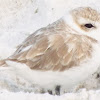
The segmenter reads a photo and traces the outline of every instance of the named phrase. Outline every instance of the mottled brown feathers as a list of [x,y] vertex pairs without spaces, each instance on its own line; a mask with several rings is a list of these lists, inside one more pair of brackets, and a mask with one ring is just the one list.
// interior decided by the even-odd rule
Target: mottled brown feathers
[[73,16],[76,18],[80,18],[81,17],[94,21],[100,21],[100,14],[95,10],[89,7],[84,8],[80,7],[80,8],[73,10],[72,11]]

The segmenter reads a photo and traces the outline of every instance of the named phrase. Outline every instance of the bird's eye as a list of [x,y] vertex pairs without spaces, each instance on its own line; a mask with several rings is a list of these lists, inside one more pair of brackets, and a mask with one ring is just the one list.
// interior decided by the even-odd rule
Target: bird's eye
[[93,28],[94,26],[90,23],[83,25],[87,28]]

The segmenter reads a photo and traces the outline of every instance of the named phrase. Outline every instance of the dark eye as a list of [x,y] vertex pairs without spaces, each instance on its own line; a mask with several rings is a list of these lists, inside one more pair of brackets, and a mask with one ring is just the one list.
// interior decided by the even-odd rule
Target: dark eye
[[95,27],[93,25],[89,23],[90,24],[85,24],[84,26],[88,28],[90,28]]

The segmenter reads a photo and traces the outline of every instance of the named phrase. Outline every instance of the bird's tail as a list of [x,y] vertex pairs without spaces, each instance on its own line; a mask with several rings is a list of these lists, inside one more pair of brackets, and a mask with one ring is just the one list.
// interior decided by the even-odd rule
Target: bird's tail
[[0,60],[0,67],[7,65],[6,61],[8,60],[6,59],[2,60]]

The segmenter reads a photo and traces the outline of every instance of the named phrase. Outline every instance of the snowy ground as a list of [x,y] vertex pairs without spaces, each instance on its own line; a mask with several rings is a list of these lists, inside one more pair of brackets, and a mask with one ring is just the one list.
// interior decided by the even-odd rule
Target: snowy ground
[[[66,13],[66,11],[67,11],[73,8],[83,6],[91,6],[95,8],[100,11],[99,8],[100,0],[55,0],[0,0],[0,59],[2,59],[6,58],[14,52],[17,47],[17,45],[21,43],[24,39],[32,33],[39,28],[47,25],[58,19]],[[54,96],[47,94],[35,94],[31,91],[34,91],[32,87],[33,87],[31,83],[30,85],[30,81],[25,80],[25,79],[16,73],[16,67],[11,67],[5,68],[7,67],[2,68],[1,66],[0,71],[0,100],[99,100],[100,96],[100,91],[98,90],[89,91],[83,90],[77,93],[68,93],[64,95],[60,96]],[[85,87],[92,88],[96,88],[96,90],[99,86],[100,80],[94,79],[94,77],[85,83]],[[92,86],[90,85],[93,84]]]

